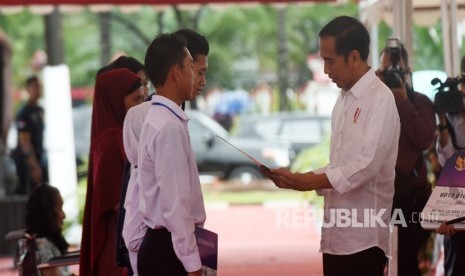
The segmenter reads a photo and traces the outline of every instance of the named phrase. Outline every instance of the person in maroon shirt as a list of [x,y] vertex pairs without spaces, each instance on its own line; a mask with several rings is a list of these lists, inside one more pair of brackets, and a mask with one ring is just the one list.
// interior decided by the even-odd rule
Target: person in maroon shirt
[[[395,192],[393,202],[393,213],[394,219],[402,219],[395,213],[401,210],[406,225],[398,225],[398,275],[421,276],[418,264],[418,254],[430,235],[430,231],[423,230],[420,224],[420,213],[427,201],[431,191],[431,186],[427,178],[427,169],[423,152],[427,150],[435,139],[436,129],[435,113],[432,101],[426,96],[413,90],[411,79],[411,72],[408,63],[408,54],[401,43],[398,49],[387,47],[382,51],[381,56],[380,68],[378,76],[388,84],[382,72],[387,70],[393,66],[398,66],[397,69],[403,72],[404,76],[399,78],[399,86],[388,85],[394,95],[401,123],[398,154],[396,165]],[[394,56],[397,55],[397,64]]]

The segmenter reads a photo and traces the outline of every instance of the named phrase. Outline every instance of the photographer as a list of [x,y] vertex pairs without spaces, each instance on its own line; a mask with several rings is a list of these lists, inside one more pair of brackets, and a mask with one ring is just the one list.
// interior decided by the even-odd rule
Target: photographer
[[431,100],[426,96],[413,90],[411,79],[411,73],[408,63],[408,55],[405,49],[398,39],[388,39],[388,46],[381,52],[381,66],[377,74],[391,90],[394,95],[401,123],[401,129],[399,141],[399,148],[396,165],[395,190],[393,202],[393,213],[396,208],[401,210],[407,224],[399,225],[398,232],[398,276],[406,275],[410,276],[421,275],[418,264],[418,254],[428,239],[430,232],[422,229],[419,222],[419,214],[422,210],[430,194],[431,189],[427,179],[427,169],[423,154],[434,141],[436,125],[434,108]]
[[[439,92],[435,98],[435,105],[439,121],[438,130],[439,128],[439,139],[437,145],[437,152],[440,163],[444,165],[445,161],[453,155],[456,151],[465,149],[465,110],[463,101],[465,98],[465,80],[464,76],[465,68],[465,55],[461,62],[461,68],[462,76],[454,79],[449,79],[440,88],[445,85],[450,90],[441,95]],[[456,231],[450,226],[446,229],[444,225],[436,231],[441,234],[446,234],[444,237],[444,248],[445,254],[444,267],[446,276],[461,275],[465,275],[465,266],[459,262],[465,258],[465,231]],[[456,99],[450,101],[454,94]],[[451,103],[445,105],[440,103]],[[448,98],[444,100],[444,96]]]

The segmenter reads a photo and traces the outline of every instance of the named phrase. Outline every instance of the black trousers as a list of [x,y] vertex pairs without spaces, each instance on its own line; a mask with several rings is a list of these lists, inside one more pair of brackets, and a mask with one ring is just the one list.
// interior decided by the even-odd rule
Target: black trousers
[[171,237],[171,234],[168,230],[164,229],[148,229],[138,252],[137,270],[139,276],[186,276],[187,272],[175,254]]
[[371,247],[371,248],[349,255],[341,255],[323,254],[323,272],[325,276],[383,276],[387,259],[385,256],[384,251],[377,247]]
[[[410,192],[403,196],[400,195],[394,196],[393,205],[393,213],[396,209],[400,209],[406,221],[407,225],[396,225],[398,228],[398,276],[421,276],[418,257],[421,250],[426,244],[431,232],[422,228],[420,224],[420,217],[419,215],[424,207],[429,197],[429,190],[427,184],[425,184],[421,187],[414,187]],[[409,185],[409,183],[404,183],[404,185]]]
[[444,237],[444,241],[445,259],[444,264],[445,272],[445,276],[461,276],[465,275],[465,265],[462,263],[465,259],[465,231],[457,231],[459,232],[451,236],[445,235]]

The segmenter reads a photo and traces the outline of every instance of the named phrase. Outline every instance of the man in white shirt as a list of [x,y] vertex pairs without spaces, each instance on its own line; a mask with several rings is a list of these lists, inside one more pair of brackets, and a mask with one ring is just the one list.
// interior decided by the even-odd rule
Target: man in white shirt
[[400,123],[393,95],[390,91],[367,64],[370,37],[366,29],[357,19],[346,16],[339,16],[328,23],[320,32],[320,54],[324,61],[324,71],[342,91],[334,107],[332,115],[332,129],[330,153],[330,162],[326,167],[305,173],[292,173],[282,168],[273,170],[269,175],[278,187],[306,191],[315,190],[325,198],[324,217],[320,250],[323,254],[323,267],[324,275],[371,275],[383,275],[388,253],[389,226],[394,190],[395,167],[399,141]]
[[[123,139],[125,151],[129,162],[132,164],[131,169],[130,177],[127,189],[127,196],[124,202],[124,207],[126,212],[122,234],[128,250],[131,265],[134,275],[138,276],[137,269],[137,256],[140,245],[145,235],[145,230],[139,210],[139,187],[137,183],[138,173],[137,165],[138,159],[138,151],[140,134],[146,116],[152,105],[151,96],[149,100],[141,104],[130,109],[126,115],[123,130]],[[175,32],[174,35],[179,35],[185,38],[187,43],[186,47],[192,55],[194,62],[194,67],[195,83],[193,87],[192,100],[199,95],[206,84],[206,80],[205,76],[208,68],[208,62],[209,44],[206,38],[193,30],[187,29],[182,29]]]
[[188,129],[188,117],[180,107],[183,102],[191,99],[194,92],[193,58],[186,47],[186,40],[173,34],[163,34],[156,37],[148,48],[145,59],[146,72],[158,93],[152,98],[152,104],[145,119],[141,132],[138,151],[139,191],[139,210],[147,230],[138,252],[137,268],[139,276],[165,275],[169,276],[184,275],[201,275],[201,265],[199,253],[194,233],[195,227],[203,227],[206,217],[195,158],[192,149]]

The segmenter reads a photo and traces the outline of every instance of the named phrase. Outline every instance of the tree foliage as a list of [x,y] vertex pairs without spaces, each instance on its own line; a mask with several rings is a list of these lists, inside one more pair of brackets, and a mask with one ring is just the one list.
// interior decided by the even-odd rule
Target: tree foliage
[[[208,85],[216,85],[232,89],[239,87],[250,88],[260,81],[275,82],[278,70],[278,40],[277,7],[272,5],[257,5],[252,7],[232,5],[222,9],[206,5],[194,10],[181,10],[176,7],[162,10],[146,6],[133,13],[122,13],[116,8],[112,11],[111,30],[111,56],[119,51],[143,61],[148,44],[159,32],[171,32],[181,28],[193,28],[207,37],[210,43],[209,70],[207,74]],[[342,14],[357,16],[358,12],[357,4],[350,3],[335,7],[330,4],[303,5],[298,3],[289,3],[286,8],[286,36],[288,76],[288,83],[291,88],[296,89],[305,83],[311,76],[306,64],[308,55],[318,51],[318,31],[332,18]],[[63,18],[63,28],[65,48],[65,61],[70,66],[72,87],[86,86],[93,87],[95,74],[102,65],[100,61],[101,53],[100,31],[98,15],[84,9],[80,12],[67,14]],[[18,87],[31,71],[29,64],[34,51],[38,49],[45,50],[44,26],[43,17],[26,11],[9,15],[0,15],[0,26],[9,37],[13,47],[14,84]],[[415,53],[414,66],[415,70],[426,69],[443,69],[442,50],[441,32],[439,23],[431,28],[415,27],[414,36]],[[379,28],[379,44],[382,48],[386,38],[390,36],[391,30],[387,25],[382,23]]]

